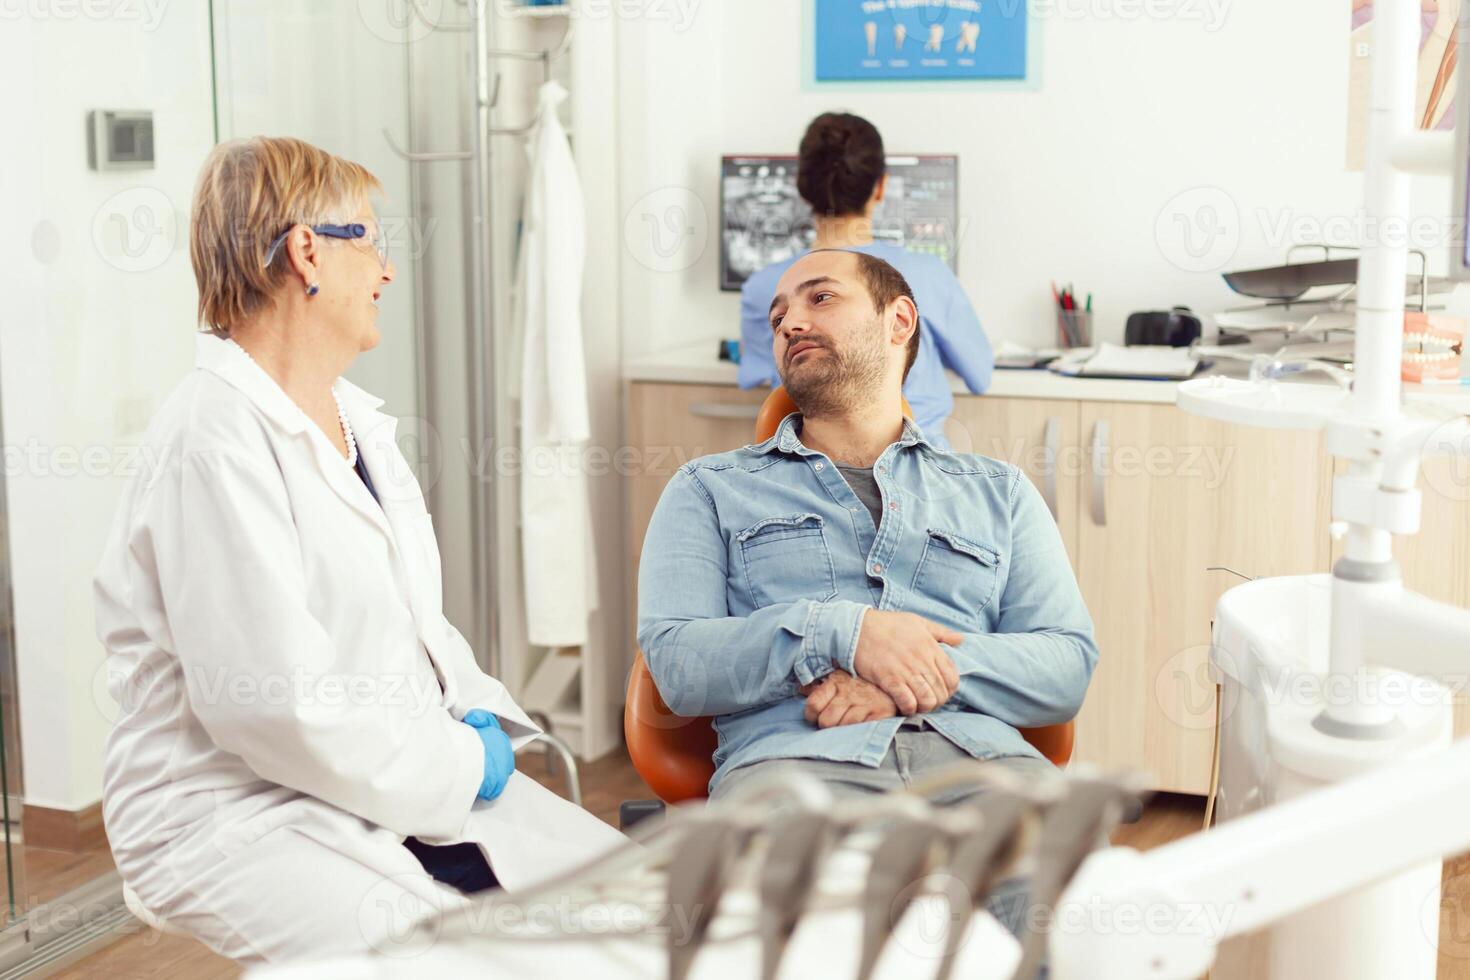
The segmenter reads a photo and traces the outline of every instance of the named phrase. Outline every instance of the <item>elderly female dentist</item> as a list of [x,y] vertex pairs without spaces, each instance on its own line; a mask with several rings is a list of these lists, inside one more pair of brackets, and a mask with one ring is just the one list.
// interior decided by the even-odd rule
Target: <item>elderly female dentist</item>
[[377,411],[380,402],[340,377],[357,355],[379,342],[378,298],[395,277],[382,230],[367,201],[378,182],[366,169],[297,140],[257,138],[219,145],[204,164],[193,203],[190,247],[203,323],[195,368],[164,402],[147,435],[159,464],[130,485],[120,506],[94,586],[99,634],[109,654],[110,691],[122,710],[106,746],[103,818],[130,906],[146,921],[193,935],[233,960],[272,961],[390,948],[416,917],[465,908],[467,895],[498,883],[511,888],[566,868],[622,840],[614,830],[514,771],[513,749],[538,731],[498,682],[480,670],[467,643],[442,615],[440,554],[421,492],[393,439],[395,420]]

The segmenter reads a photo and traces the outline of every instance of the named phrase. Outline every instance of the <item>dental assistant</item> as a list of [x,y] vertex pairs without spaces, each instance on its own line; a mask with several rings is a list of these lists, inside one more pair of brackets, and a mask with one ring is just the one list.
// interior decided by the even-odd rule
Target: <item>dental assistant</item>
[[499,682],[481,671],[467,642],[443,616],[440,554],[421,490],[394,440],[396,420],[378,410],[381,402],[341,378],[355,357],[379,343],[378,299],[394,278],[384,233],[368,202],[379,182],[361,166],[294,139],[253,138],[221,144],[207,158],[194,195],[190,244],[202,323],[195,368],[165,400],[144,439],[158,463],[126,489],[95,579],[96,628],[108,653],[109,692],[121,707],[105,749],[104,820],[128,903],[144,922],[195,936],[226,957],[249,963],[392,949],[416,918],[466,907],[466,896],[498,885],[512,889],[592,856],[622,839],[614,830],[514,770],[514,750],[538,731]]
[[[973,394],[982,394],[989,386],[994,365],[993,349],[963,288],[947,265],[934,255],[911,252],[873,239],[871,218],[887,190],[886,161],[882,137],[870,121],[849,113],[825,113],[812,121],[800,142],[797,189],[812,209],[816,233],[813,249],[841,249],[861,252],[880,258],[898,270],[911,287],[921,313],[919,354],[902,388],[918,424],[931,444],[947,448],[942,427],[953,409],[953,395],[945,369],[955,370]],[[742,388],[780,384],[768,315],[778,279],[801,256],[793,256],[758,271],[743,283],[741,301],[741,356],[737,381]]]

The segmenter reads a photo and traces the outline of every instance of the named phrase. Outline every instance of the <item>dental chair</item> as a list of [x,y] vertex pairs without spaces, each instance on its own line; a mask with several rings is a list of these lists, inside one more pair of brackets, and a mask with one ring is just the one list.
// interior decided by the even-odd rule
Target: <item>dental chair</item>
[[[709,717],[682,717],[671,713],[661,696],[640,650],[632,664],[625,705],[624,728],[627,747],[635,769],[658,797],[657,801],[638,800],[622,803],[620,821],[625,830],[637,822],[662,810],[663,805],[705,798],[714,769],[713,757],[718,740]],[[1064,768],[1071,759],[1075,740],[1075,720],[1060,724],[1021,730],[1023,737],[1057,767]],[[757,442],[770,438],[786,416],[798,409],[782,387],[776,387],[761,406],[754,427]],[[907,418],[913,415],[906,399],[902,407]]]

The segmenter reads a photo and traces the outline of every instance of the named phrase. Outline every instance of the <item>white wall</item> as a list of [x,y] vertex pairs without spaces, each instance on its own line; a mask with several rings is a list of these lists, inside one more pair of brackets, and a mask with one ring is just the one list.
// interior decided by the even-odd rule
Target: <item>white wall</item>
[[[653,17],[623,22],[620,84],[623,208],[630,216],[623,290],[624,356],[633,356],[673,345],[738,334],[738,294],[717,292],[718,164],[722,152],[794,152],[806,123],[821,111],[847,108],[873,120],[894,152],[959,153],[962,220],[959,274],[990,336],[1041,346],[1054,338],[1048,281],[1054,278],[1095,294],[1097,337],[1120,342],[1127,313],[1183,303],[1208,312],[1242,302],[1221,283],[1219,271],[1279,263],[1289,244],[1328,232],[1341,244],[1357,240],[1361,177],[1345,169],[1349,9],[1344,2],[1282,3],[1277,0],[1167,0],[1133,7],[1177,12],[1163,19],[1109,15],[1131,7],[1102,0],[1062,0],[1032,5],[1040,35],[1033,90],[827,86],[803,83],[803,57],[811,42],[803,27],[804,0],[701,2],[687,31]],[[663,222],[672,207],[684,208],[696,233],[673,258],[650,257],[644,213]],[[1448,178],[1419,179],[1414,198],[1426,214],[1449,213]],[[1183,236],[1189,227],[1200,252],[1213,214],[1221,231],[1213,250],[1191,256]]]
[[415,320],[414,269],[436,227],[415,220],[412,212],[410,164],[392,151],[382,131],[389,130],[402,147],[408,142],[408,54],[401,25],[391,16],[398,4],[360,4],[355,0],[315,0],[309,5],[293,0],[215,0],[215,25],[220,139],[260,135],[296,137],[366,166],[380,181],[384,190],[374,204],[389,240],[390,257],[396,269],[396,281],[383,292],[379,318],[382,336],[376,349],[355,361],[346,376],[385,401],[384,410],[406,420],[403,431],[410,431],[420,411],[418,338]]
[[[137,438],[159,401],[192,364],[195,292],[187,252],[187,211],[194,175],[213,142],[207,7],[205,3],[15,6],[0,26],[0,80],[6,93],[7,152],[0,199],[6,218],[0,256],[5,278],[0,318],[0,370],[24,768],[27,801],[60,808],[82,808],[101,796],[101,747],[113,710],[96,682],[103,655],[94,632],[90,579],[132,458],[125,448]],[[100,175],[87,168],[84,122],[88,108],[148,108],[155,112],[156,169]]]

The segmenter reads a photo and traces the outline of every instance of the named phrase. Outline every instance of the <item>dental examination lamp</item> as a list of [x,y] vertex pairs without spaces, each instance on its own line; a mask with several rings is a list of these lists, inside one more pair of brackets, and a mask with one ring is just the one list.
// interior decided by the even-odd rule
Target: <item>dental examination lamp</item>
[[[1322,683],[1267,701],[1257,737],[1267,774],[1251,790],[1265,807],[1144,855],[1119,847],[1092,855],[1073,880],[1056,915],[1064,926],[1052,932],[1053,975],[1061,980],[1076,978],[1194,978],[1212,966],[1222,940],[1267,928],[1265,972],[1226,973],[1216,963],[1215,980],[1237,975],[1344,980],[1411,980],[1435,976],[1442,857],[1470,850],[1470,738],[1450,746],[1450,702],[1442,683],[1470,675],[1470,612],[1406,590],[1392,554],[1392,536],[1419,532],[1418,466],[1426,454],[1470,454],[1470,428],[1463,413],[1428,399],[1404,405],[1400,378],[1407,254],[1403,235],[1361,243],[1352,388],[1268,380],[1198,379],[1180,385],[1177,404],[1192,413],[1239,424],[1286,429],[1326,429],[1328,452],[1347,464],[1333,482],[1331,533],[1343,550],[1330,575],[1264,578],[1227,591],[1217,609],[1212,659],[1299,664]],[[1408,227],[1410,175],[1456,171],[1458,219],[1464,219],[1470,89],[1461,71],[1456,135],[1416,130],[1413,111],[1421,26],[1418,0],[1376,0],[1373,15],[1372,88],[1364,188],[1367,229]],[[1451,265],[1464,278],[1466,245],[1461,239]],[[1116,926],[1124,911],[1145,923],[1135,929]],[[1445,542],[1443,546],[1470,550],[1470,542]]]

